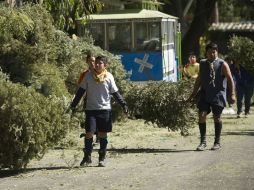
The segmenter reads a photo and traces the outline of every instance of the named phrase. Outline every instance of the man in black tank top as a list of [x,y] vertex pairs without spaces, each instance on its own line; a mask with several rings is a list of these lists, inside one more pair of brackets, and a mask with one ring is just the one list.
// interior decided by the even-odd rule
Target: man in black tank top
[[206,47],[206,53],[207,59],[200,60],[200,67],[199,74],[195,82],[193,91],[187,101],[191,101],[197,95],[198,91],[200,95],[197,106],[199,110],[199,122],[200,140],[200,144],[196,150],[201,151],[205,150],[206,146],[206,119],[208,114],[212,111],[213,115],[215,132],[215,138],[214,143],[211,150],[217,150],[221,148],[220,139],[221,132],[222,126],[221,115],[223,110],[226,105],[226,92],[227,86],[229,89],[229,101],[232,105],[236,100],[235,95],[234,84],[233,80],[228,64],[223,60],[218,57],[218,49],[217,44],[213,43],[209,43]]

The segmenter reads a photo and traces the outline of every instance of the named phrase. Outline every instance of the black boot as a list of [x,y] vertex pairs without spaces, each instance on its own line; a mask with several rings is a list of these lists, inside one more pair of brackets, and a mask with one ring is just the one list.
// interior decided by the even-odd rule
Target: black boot
[[100,148],[98,154],[99,152],[99,162],[98,166],[101,167],[105,167],[105,159],[107,147],[108,142],[107,137],[100,137]]
[[98,166],[101,167],[105,167],[106,166],[105,159],[106,155],[106,151],[103,151],[99,150],[99,162]]
[[217,150],[221,148],[220,141],[221,132],[222,128],[222,123],[220,122],[216,122],[215,125],[215,139],[213,147],[212,146],[211,150]]
[[199,123],[200,138],[200,144],[197,148],[196,150],[199,151],[204,151],[207,145],[206,144],[206,123]]
[[83,149],[84,155],[83,159],[80,164],[80,166],[82,166],[86,165],[86,166],[92,163],[91,159],[91,155],[93,147],[92,146],[93,138],[85,138],[84,140],[85,148]]
[[91,152],[86,152],[85,148],[83,149],[84,153],[84,156],[80,164],[80,166],[87,166],[92,163],[91,156]]

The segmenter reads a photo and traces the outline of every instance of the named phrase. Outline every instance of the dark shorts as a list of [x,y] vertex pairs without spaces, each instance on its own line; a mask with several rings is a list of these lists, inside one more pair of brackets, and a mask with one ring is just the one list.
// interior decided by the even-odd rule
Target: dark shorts
[[212,110],[212,112],[215,116],[216,115],[221,115],[224,108],[224,107],[216,105],[211,104],[205,101],[200,100],[198,103],[197,108],[198,106],[199,112],[207,112],[208,115]]
[[111,132],[112,130],[112,114],[111,110],[87,110],[85,111],[86,117],[85,126],[86,132],[90,132],[95,133],[96,131],[101,132]]

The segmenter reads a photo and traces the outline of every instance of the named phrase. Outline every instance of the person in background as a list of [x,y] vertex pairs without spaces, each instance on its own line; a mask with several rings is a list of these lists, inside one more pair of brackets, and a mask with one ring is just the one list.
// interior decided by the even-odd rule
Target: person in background
[[194,53],[190,53],[189,56],[189,62],[184,66],[183,71],[184,77],[188,79],[191,79],[195,80],[198,76],[199,70],[199,63],[197,63],[197,59],[195,54]]
[[[88,65],[88,69],[84,69],[82,73],[81,73],[77,83],[78,83],[79,86],[80,84],[87,73],[94,70],[95,66],[95,56],[92,52],[88,52],[87,56],[86,57],[86,62]],[[95,143],[99,143],[99,139],[97,131],[95,132],[96,138]],[[81,124],[81,128],[86,128],[84,127],[85,123],[83,121]],[[81,138],[84,137],[85,137],[85,133],[82,133],[80,136]],[[86,97],[86,96],[84,96],[84,105],[85,107]]]
[[209,43],[206,47],[206,56],[207,58],[200,61],[200,68],[199,73],[194,85],[193,91],[187,101],[193,100],[199,91],[199,99],[197,105],[199,112],[199,123],[200,139],[200,143],[196,150],[201,151],[205,150],[206,146],[206,122],[207,116],[212,110],[214,123],[215,135],[214,143],[211,150],[217,150],[221,148],[220,137],[221,136],[222,124],[221,115],[223,110],[226,105],[226,93],[227,83],[228,81],[229,93],[229,101],[232,105],[235,101],[235,95],[234,84],[233,80],[228,64],[223,60],[218,57],[218,48],[217,44],[213,43]]
[[242,66],[241,65],[239,60],[236,61],[234,61],[232,69],[232,73],[235,79],[236,86],[237,106],[237,118],[243,117],[242,116],[242,112],[243,112],[242,108],[243,104],[243,98],[244,100],[244,106],[245,104],[244,110],[244,114],[246,118],[249,114],[250,113],[251,99],[253,95],[254,87],[254,77]]
[[80,164],[81,166],[88,165],[92,162],[91,157],[92,150],[93,136],[98,128],[98,135],[100,139],[99,160],[98,166],[105,167],[105,159],[108,141],[107,138],[107,133],[112,131],[112,124],[111,101],[111,95],[114,97],[124,110],[126,114],[128,110],[127,104],[122,97],[119,92],[112,74],[106,70],[107,62],[107,58],[103,56],[97,56],[95,62],[95,67],[93,71],[87,73],[81,82],[73,100],[72,101],[70,107],[71,110],[74,110],[77,105],[82,97],[86,93],[87,99],[86,103],[85,112],[86,117],[85,126],[86,132],[85,136],[85,140],[84,157]]
[[[232,106],[230,102],[230,90],[231,89],[227,88],[226,93],[228,107],[227,107],[223,110],[223,114],[227,114],[232,115],[236,114],[236,113]],[[228,65],[230,69],[233,79],[234,83],[234,85],[236,85],[235,80],[235,78],[232,72],[233,72],[233,60],[228,56],[226,56],[224,60],[225,60],[225,61]]]
[[81,73],[77,83],[79,84],[77,85],[79,85],[85,76],[88,72],[94,69],[95,65],[94,66],[95,62],[95,57],[90,51],[87,55],[86,60],[87,65],[88,63],[88,69],[84,69],[82,73]]
[[[84,71],[80,74],[77,84],[78,82],[78,86],[79,85],[85,76],[88,72],[93,70],[94,68],[95,61],[95,57],[93,53],[91,52],[89,52],[86,57],[86,63],[88,64],[88,68],[83,70]],[[96,138],[95,143],[99,143],[99,138],[97,134],[97,132],[94,134],[96,134]],[[82,129],[83,128],[84,128],[85,123],[83,121],[81,124]],[[85,136],[85,133],[82,133],[80,136],[81,138]],[[86,96],[84,96],[84,103],[86,100]]]

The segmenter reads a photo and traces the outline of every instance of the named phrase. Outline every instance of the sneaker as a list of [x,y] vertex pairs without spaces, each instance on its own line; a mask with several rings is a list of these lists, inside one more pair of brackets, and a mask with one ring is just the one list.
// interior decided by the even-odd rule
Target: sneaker
[[206,147],[206,144],[205,143],[201,143],[196,149],[198,151],[204,151]]
[[248,118],[249,117],[249,113],[247,113],[249,112],[245,113],[245,118]]
[[233,108],[231,107],[227,108],[224,108],[222,114],[228,115],[232,115],[236,113],[235,112]]
[[105,167],[106,165],[106,164],[105,160],[101,160],[100,162],[99,160],[98,167]]
[[105,167],[106,165],[105,159],[106,153],[107,152],[102,151],[104,152],[100,152],[99,150],[99,160],[98,167]]
[[220,143],[214,143],[213,148],[212,146],[211,150],[217,150],[221,148],[221,147]]
[[86,154],[80,164],[80,166],[87,166],[92,163],[91,156],[92,155],[87,155],[86,157]]
[[238,113],[237,116],[237,118],[241,118],[242,114],[240,113]]
[[229,115],[234,115],[236,113],[234,109],[231,107],[229,109]]

